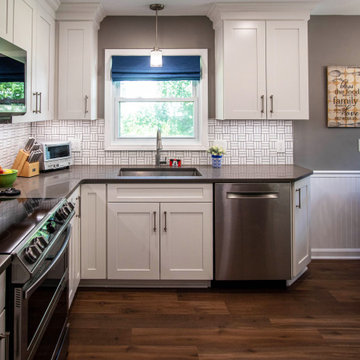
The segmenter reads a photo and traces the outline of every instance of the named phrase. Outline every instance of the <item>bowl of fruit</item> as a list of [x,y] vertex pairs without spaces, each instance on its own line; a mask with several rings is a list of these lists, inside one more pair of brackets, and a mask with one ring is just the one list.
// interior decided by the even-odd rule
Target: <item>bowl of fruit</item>
[[0,169],[0,187],[10,187],[15,181],[17,176],[18,170],[12,169],[3,169],[1,166]]

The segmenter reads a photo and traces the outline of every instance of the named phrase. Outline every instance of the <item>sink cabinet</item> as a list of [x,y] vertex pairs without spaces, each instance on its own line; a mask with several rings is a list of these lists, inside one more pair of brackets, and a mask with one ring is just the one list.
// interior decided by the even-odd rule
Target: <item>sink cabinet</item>
[[155,184],[117,184],[108,186],[108,278],[126,280],[134,279],[149,280],[211,280],[213,276],[212,263],[212,185],[202,184],[169,184],[165,185]]

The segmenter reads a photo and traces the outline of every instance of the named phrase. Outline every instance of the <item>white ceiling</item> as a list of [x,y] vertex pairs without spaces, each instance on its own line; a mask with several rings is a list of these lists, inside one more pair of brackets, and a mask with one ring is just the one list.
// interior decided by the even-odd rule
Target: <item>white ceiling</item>
[[[61,0],[64,3],[77,3],[81,2],[88,3],[94,2],[95,3],[101,2],[104,8],[106,15],[132,15],[136,16],[145,15],[153,15],[153,12],[149,9],[149,5],[153,3],[161,3],[165,5],[165,9],[161,13],[161,15],[206,15],[210,7],[214,3],[230,3],[253,2],[274,2],[274,0]],[[311,13],[315,15],[360,15],[360,0],[320,0],[320,3],[315,7]],[[296,2],[299,0],[275,0],[277,2]]]

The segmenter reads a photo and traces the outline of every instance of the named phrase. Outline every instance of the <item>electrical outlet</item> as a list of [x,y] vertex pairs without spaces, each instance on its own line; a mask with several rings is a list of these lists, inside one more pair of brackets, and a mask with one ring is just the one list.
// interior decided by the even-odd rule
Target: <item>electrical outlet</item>
[[278,139],[276,145],[276,149],[278,153],[284,153],[285,151],[285,140]]
[[72,152],[81,152],[81,139],[75,138],[69,138],[69,140],[71,143],[71,148]]

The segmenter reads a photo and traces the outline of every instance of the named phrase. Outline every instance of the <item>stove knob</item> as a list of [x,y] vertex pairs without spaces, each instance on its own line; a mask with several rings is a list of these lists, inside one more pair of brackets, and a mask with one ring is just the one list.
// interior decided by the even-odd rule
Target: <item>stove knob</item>
[[63,211],[66,215],[67,216],[69,216],[71,213],[71,211],[68,206],[64,205],[62,209]]
[[67,217],[63,214],[62,209],[60,209],[55,213],[55,217],[57,221],[58,219],[58,222],[63,223],[66,218]]
[[39,250],[37,249],[35,245],[30,245],[29,247],[25,249],[25,253],[24,256],[27,261],[32,264],[35,263],[38,258],[40,254]]
[[51,234],[55,232],[56,230],[56,228],[54,224],[50,222],[46,225],[46,231],[50,233]]
[[32,245],[37,245],[40,250],[43,251],[46,247],[48,244],[48,243],[44,237],[43,236],[39,236],[39,237],[34,238],[32,242],[34,244]]

